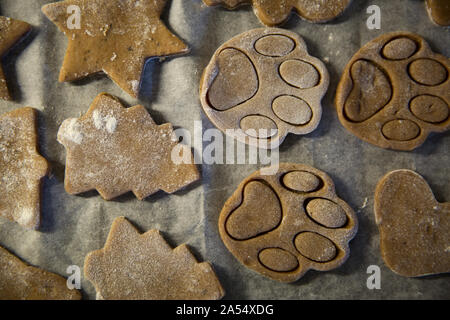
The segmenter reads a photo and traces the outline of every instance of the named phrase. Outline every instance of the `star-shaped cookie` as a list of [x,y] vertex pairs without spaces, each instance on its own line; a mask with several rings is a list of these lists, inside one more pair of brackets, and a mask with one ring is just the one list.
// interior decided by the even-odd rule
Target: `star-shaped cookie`
[[22,226],[31,229],[38,229],[40,222],[40,198],[41,180],[47,175],[49,168],[48,162],[38,152],[38,141],[36,123],[37,112],[34,108],[26,107],[0,115],[0,216],[4,217],[18,223]]
[[440,26],[450,26],[450,1],[446,0],[426,0],[426,6],[428,13],[430,17],[434,23]]
[[[28,34],[31,29],[31,27],[28,23],[6,17],[0,16],[0,59],[21,39]],[[12,100],[9,92],[4,74],[1,65],[0,67],[0,99],[7,100]]]
[[[109,200],[114,198],[131,190],[140,201],[159,190],[171,193],[199,179],[199,173],[194,163],[191,151],[187,146],[180,144],[174,132],[171,124],[156,125],[144,107],[140,105],[129,108],[125,108],[115,97],[102,93],[95,99],[87,113],[78,119],[74,118],[66,120],[62,123],[58,133],[58,141],[65,146],[67,150],[65,184],[66,191],[71,194],[77,194],[96,189],[104,199]],[[173,153],[188,158],[184,163],[173,157]]]
[[118,85],[133,97],[137,97],[140,89],[141,77],[146,60],[152,57],[161,57],[185,53],[189,50],[183,42],[167,29],[160,19],[166,0],[68,0],[44,5],[42,9],[43,13],[68,37],[68,46],[59,78],[60,82],[76,80],[103,71]]
[[248,4],[253,5],[254,12],[262,23],[268,26],[274,26],[279,25],[286,21],[293,10],[302,18],[311,22],[318,23],[325,22],[333,19],[342,14],[345,9],[349,6],[352,0],[203,0],[205,4],[211,6],[218,5],[222,5],[229,9],[233,9],[241,5]]
[[119,217],[114,220],[104,248],[90,253],[86,256],[84,268],[85,277],[95,285],[98,299],[131,300],[208,300],[219,299],[224,296],[224,291],[211,266],[208,262],[198,263],[184,243],[173,250],[160,234],[158,230],[154,229],[142,234],[129,222],[123,217]]
[[58,275],[26,264],[17,257],[0,246],[0,300],[77,300],[81,299],[81,293],[77,290],[72,290],[68,289],[65,278]]

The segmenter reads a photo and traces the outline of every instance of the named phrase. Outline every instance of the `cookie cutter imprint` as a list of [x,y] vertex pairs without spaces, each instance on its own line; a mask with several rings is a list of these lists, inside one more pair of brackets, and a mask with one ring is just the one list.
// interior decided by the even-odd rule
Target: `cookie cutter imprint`
[[272,279],[284,282],[293,282],[298,280],[309,270],[327,271],[336,268],[345,262],[350,252],[348,243],[356,234],[358,227],[357,216],[348,204],[336,195],[333,181],[327,174],[317,169],[302,164],[280,164],[278,172],[273,176],[262,175],[260,171],[256,171],[244,180],[224,205],[219,218],[219,233],[225,245],[242,264]]
[[[423,143],[431,132],[442,132],[450,129],[449,104],[450,100],[449,59],[442,55],[433,52],[425,40],[418,35],[407,32],[395,32],[383,35],[373,40],[361,48],[354,56],[346,67],[338,87],[336,98],[336,106],[339,118],[344,127],[361,139],[365,141],[383,148],[409,151],[414,149]],[[360,79],[355,79],[355,74]]]
[[323,62],[309,55],[304,41],[297,33],[275,28],[259,28],[241,34],[228,41],[217,50],[203,74],[200,85],[200,97],[203,110],[214,125],[226,134],[231,136],[239,141],[256,147],[272,149],[278,147],[289,133],[300,135],[308,134],[316,129],[322,116],[321,101],[329,86],[329,74]]

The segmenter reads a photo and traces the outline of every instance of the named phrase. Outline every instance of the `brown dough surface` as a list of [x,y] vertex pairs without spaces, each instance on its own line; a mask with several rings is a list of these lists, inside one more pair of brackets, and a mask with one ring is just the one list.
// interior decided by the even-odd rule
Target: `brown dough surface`
[[308,134],[316,129],[320,121],[322,113],[321,101],[328,88],[329,82],[329,75],[325,66],[320,60],[309,55],[304,41],[297,33],[275,28],[259,28],[241,34],[228,41],[217,50],[203,73],[200,85],[200,97],[203,110],[217,128],[244,143],[265,148],[276,148],[282,143],[288,133],[300,135]]
[[[189,50],[183,42],[167,29],[160,19],[166,0],[69,0],[44,5],[42,11],[67,37],[69,42],[59,79],[60,82],[76,80],[102,71],[108,75],[116,84],[133,97],[137,97],[140,89],[141,77],[145,62],[149,58],[167,56],[185,53]],[[80,29],[69,29],[67,22],[74,13],[68,13],[68,7],[74,5],[80,7],[81,21]]]
[[241,5],[248,4],[253,5],[254,12],[262,23],[268,26],[274,26],[279,25],[286,21],[293,10],[302,18],[315,23],[326,22],[340,16],[350,4],[352,0],[203,0],[205,4],[210,6],[219,5],[225,6],[229,9],[233,9]]
[[439,25],[444,26],[450,26],[450,1],[446,0],[426,0],[426,2],[427,10],[432,21]]
[[49,170],[48,162],[38,153],[37,116],[37,111],[29,107],[25,107],[4,114],[0,116],[0,216],[16,222],[25,228],[34,229],[38,229],[40,222],[40,215],[41,181],[47,174]]
[[98,299],[129,300],[208,300],[221,299],[224,295],[224,291],[210,264],[206,262],[198,263],[185,244],[181,245],[174,249],[168,244],[160,234],[158,230],[154,229],[142,234],[127,220],[123,217],[118,217],[114,221],[104,248],[90,253],[86,256],[84,268],[85,277],[96,287]]
[[58,275],[26,264],[5,249],[0,246],[0,300],[77,300],[81,299],[81,293],[77,290],[72,290],[68,289],[65,278]]
[[336,268],[345,262],[350,252],[348,243],[356,234],[358,225],[355,213],[347,204],[336,195],[333,182],[328,175],[321,171],[305,165],[284,163],[280,165],[278,172],[273,175],[264,175],[257,171],[245,179],[225,204],[219,218],[219,230],[222,240],[233,255],[245,266],[270,278],[283,282],[295,282],[311,269],[325,271]]
[[[30,25],[24,22],[6,17],[0,16],[0,59],[4,57],[9,50],[20,40],[28,34],[31,29]],[[7,100],[11,100],[11,98],[3,71],[0,64],[0,99]]]
[[450,272],[450,202],[440,203],[436,200],[430,187],[423,177],[413,171],[407,170],[397,170],[389,173],[381,179],[376,188],[375,195],[375,216],[380,234],[380,244],[382,257],[389,268],[397,274],[408,277],[413,277]]
[[[96,189],[104,199],[110,200],[131,190],[140,200],[160,190],[172,193],[189,184],[199,179],[199,173],[194,163],[191,151],[187,146],[179,145],[171,124],[157,125],[143,106],[139,105],[131,108],[125,108],[118,99],[105,93],[97,96],[86,114],[78,119],[74,118],[68,119],[63,122],[58,133],[58,141],[65,146],[67,151],[65,179],[65,190],[71,194],[77,194]],[[171,153],[176,146],[191,157],[191,164],[177,164],[172,161]]]
[[383,35],[373,40],[361,48],[350,61],[345,69],[336,93],[336,106],[339,118],[344,127],[359,138],[380,147],[398,150],[413,150],[422,144],[431,132],[442,132],[450,129],[450,82],[449,78],[450,62],[448,58],[432,51],[426,41],[418,35],[406,32],[395,32]]

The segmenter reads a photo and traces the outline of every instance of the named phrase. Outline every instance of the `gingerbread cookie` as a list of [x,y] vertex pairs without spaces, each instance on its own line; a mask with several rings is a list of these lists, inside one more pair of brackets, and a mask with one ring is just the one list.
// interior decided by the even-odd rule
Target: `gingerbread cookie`
[[305,165],[284,163],[280,165],[277,173],[271,176],[263,175],[257,171],[245,179],[225,204],[219,217],[219,229],[220,235],[226,246],[242,264],[272,279],[284,282],[293,282],[299,279],[310,269],[326,271],[336,268],[345,262],[349,255],[349,242],[357,232],[357,219],[353,210],[336,195],[333,182],[328,175],[321,171]]
[[286,21],[293,10],[302,18],[311,22],[317,23],[329,21],[341,15],[350,4],[352,0],[203,0],[208,6],[221,5],[229,9],[234,9],[240,5],[249,4],[253,6],[255,13],[261,22],[268,26],[272,26],[279,25]]
[[48,162],[38,153],[38,141],[36,121],[37,121],[37,111],[29,107],[25,107],[0,115],[0,216],[4,217],[18,223],[22,226],[31,229],[38,229],[40,222],[40,205],[41,181],[47,174],[49,170]]
[[370,42],[360,49],[351,60],[345,69],[337,90],[336,99],[336,106],[339,118],[344,127],[361,139],[379,147],[400,150],[410,150],[414,149],[423,143],[431,132],[442,132],[450,129],[449,104],[450,100],[449,59],[432,51],[426,41],[421,37],[415,34],[404,32],[396,32],[383,35]]
[[[12,19],[7,17],[0,16],[0,59],[4,57],[9,50],[12,47],[29,33],[32,27],[27,23],[17,20]],[[4,74],[1,65],[0,67],[0,99],[7,100],[12,100],[9,92]]]
[[71,290],[67,288],[66,279],[58,275],[26,264],[5,249],[0,246],[0,300],[77,300],[81,299],[81,293],[77,290]]
[[282,143],[288,133],[303,135],[311,132],[316,129],[320,121],[322,113],[321,101],[327,90],[329,83],[329,75],[323,63],[318,59],[309,55],[304,41],[298,34],[281,29],[271,28],[260,28],[243,33],[228,41],[217,50],[202,76],[200,87],[200,96],[203,109],[215,126],[227,134],[245,143],[263,148],[276,148]]
[[167,0],[67,0],[45,5],[42,9],[43,13],[67,36],[69,44],[59,78],[60,82],[77,80],[102,71],[108,75],[111,79],[125,91],[134,97],[138,96],[141,83],[141,77],[145,63],[148,58],[161,57],[185,53],[189,50],[186,45],[165,27],[159,18]]
[[[63,122],[58,133],[58,141],[65,146],[67,151],[65,181],[65,190],[71,194],[77,194],[96,189],[104,199],[110,200],[131,190],[140,201],[159,190],[172,193],[199,179],[199,173],[194,163],[191,151],[187,146],[181,145],[175,135],[171,124],[157,125],[143,106],[140,105],[125,109],[118,99],[103,92],[95,99],[87,113],[78,119],[74,118],[68,119]],[[190,156],[191,160],[189,164],[177,163],[172,160],[173,150],[178,150]]]
[[423,177],[413,171],[407,170],[397,170],[389,173],[381,179],[376,188],[375,195],[375,217],[380,233],[380,246],[383,259],[389,268],[402,276],[411,277],[450,272],[450,202],[440,203],[436,200],[430,187]]
[[224,295],[224,291],[211,266],[208,262],[198,263],[185,244],[172,249],[160,234],[158,230],[154,229],[142,234],[129,222],[123,217],[115,218],[104,248],[90,253],[86,256],[84,269],[85,277],[96,287],[98,299],[128,300],[206,300],[221,299]]
[[428,13],[433,22],[434,22],[438,25],[443,26],[450,26],[450,1],[446,0],[426,0],[426,4]]

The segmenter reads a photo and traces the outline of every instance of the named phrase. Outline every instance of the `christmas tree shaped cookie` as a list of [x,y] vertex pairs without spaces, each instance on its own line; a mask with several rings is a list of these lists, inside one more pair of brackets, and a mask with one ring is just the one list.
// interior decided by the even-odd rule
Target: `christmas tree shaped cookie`
[[104,72],[119,86],[133,97],[137,97],[139,92],[142,72],[147,59],[153,57],[161,57],[185,53],[189,50],[183,42],[167,29],[160,19],[166,0],[68,0],[44,5],[42,11],[68,38],[68,46],[59,78],[60,82],[77,80],[96,73]]

